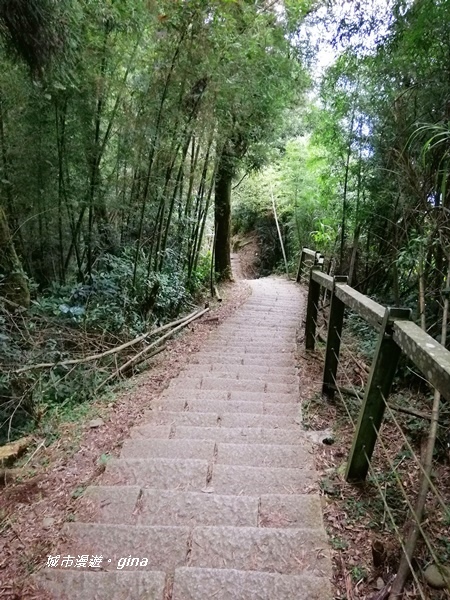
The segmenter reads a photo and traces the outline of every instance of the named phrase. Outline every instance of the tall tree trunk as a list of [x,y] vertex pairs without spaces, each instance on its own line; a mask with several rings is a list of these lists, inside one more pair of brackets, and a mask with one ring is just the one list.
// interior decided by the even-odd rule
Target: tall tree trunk
[[215,270],[219,280],[230,280],[232,275],[231,268],[230,243],[231,241],[231,191],[234,172],[232,159],[225,145],[220,157],[217,170],[215,185],[215,231],[214,260]]
[[344,273],[344,257],[345,251],[346,229],[347,216],[348,198],[348,187],[350,171],[350,164],[352,149],[353,130],[355,114],[355,107],[353,107],[350,128],[345,169],[342,210],[341,229],[341,233],[339,267],[339,272]]
[[147,173],[142,198],[138,235],[136,243],[136,249],[132,281],[133,289],[136,285],[137,271],[142,240],[143,228],[148,197],[153,164],[155,156],[155,150],[159,141],[159,135],[163,117],[163,109],[169,90],[169,88],[175,68],[187,30],[183,29],[177,44],[165,82],[159,105],[158,113],[155,126],[155,131],[150,146]]
[[351,286],[353,282],[353,278],[355,273],[356,262],[358,250],[359,239],[361,231],[361,226],[362,225],[358,224],[355,229],[353,239],[351,256],[349,269],[348,276],[348,285]]
[[421,250],[421,254],[419,258],[418,274],[419,284],[419,309],[420,325],[423,330],[426,331],[426,312],[425,289],[425,272],[423,250]]
[[29,307],[30,299],[28,284],[19,259],[16,252],[10,232],[5,212],[0,205],[0,295],[13,302],[21,306]]

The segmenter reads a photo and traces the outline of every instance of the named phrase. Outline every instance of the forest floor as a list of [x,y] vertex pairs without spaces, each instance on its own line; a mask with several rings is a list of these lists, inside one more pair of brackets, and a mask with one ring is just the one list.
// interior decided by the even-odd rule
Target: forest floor
[[[191,353],[198,351],[210,334],[238,308],[252,293],[245,281],[237,281],[220,287],[222,302],[210,301],[210,310],[203,318],[194,322],[176,338],[167,342],[165,351],[153,358],[147,371],[129,381],[121,391],[105,394],[104,399],[85,406],[85,411],[77,413],[76,421],[69,414],[66,422],[56,424],[42,423],[42,430],[38,428],[33,433],[34,443],[13,469],[4,472],[0,482],[0,598],[11,600],[38,598],[29,584],[29,575],[46,563],[48,553],[65,522],[73,520],[80,497],[87,486],[92,485],[103,471],[109,457],[118,455],[122,444],[132,426],[139,425],[143,418],[144,411],[189,361]],[[49,427],[53,427],[53,443],[46,445]]]

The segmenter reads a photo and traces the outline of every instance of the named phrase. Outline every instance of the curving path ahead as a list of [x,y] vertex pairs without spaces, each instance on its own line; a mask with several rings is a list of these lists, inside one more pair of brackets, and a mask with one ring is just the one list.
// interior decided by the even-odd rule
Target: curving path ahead
[[[46,569],[38,578],[56,599],[119,600],[331,600],[331,562],[325,534],[310,445],[302,430],[296,362],[296,329],[299,325],[301,296],[297,286],[279,277],[250,281],[253,296],[211,336],[200,353],[194,354],[188,367],[169,386],[147,413],[147,424],[134,428],[131,438],[124,443],[120,458],[108,463],[101,487],[90,487],[86,493],[92,504],[92,522],[67,524],[68,541],[64,556],[74,556],[73,565]],[[80,557],[89,555],[89,563],[77,566]],[[98,567],[90,565],[94,556],[102,557]]]

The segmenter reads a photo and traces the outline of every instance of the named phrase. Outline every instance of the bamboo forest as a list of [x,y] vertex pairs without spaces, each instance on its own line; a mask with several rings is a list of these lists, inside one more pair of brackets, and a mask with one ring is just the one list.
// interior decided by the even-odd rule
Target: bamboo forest
[[[275,555],[294,553],[286,527],[300,527],[292,514],[270,518],[263,511],[265,498],[310,492],[317,485],[318,516],[329,567],[305,567],[313,584],[295,580],[302,557],[290,567],[264,566],[245,558],[216,563],[205,532],[188,536],[190,562],[171,565],[171,558],[148,571],[164,576],[124,580],[137,549],[118,541],[130,560],[111,554],[116,579],[90,584],[88,564],[74,566],[75,580],[64,580],[64,592],[51,583],[49,598],[203,600],[447,599],[450,589],[450,337],[446,334],[450,298],[450,0],[0,0],[0,598],[48,598],[32,577],[54,551],[49,537],[77,516],[86,489],[105,472],[106,486],[129,428],[149,409],[146,395],[167,394],[183,369],[195,368],[182,392],[188,395],[167,396],[172,420],[157,422],[150,436],[178,438],[178,426],[192,442],[197,421],[177,421],[176,411],[195,414],[195,401],[216,402],[219,428],[245,428],[249,411],[237,407],[241,391],[261,415],[247,427],[258,427],[261,437],[253,441],[262,444],[287,444],[293,451],[297,441],[272,441],[265,427],[275,428],[280,439],[292,415],[283,403],[297,379],[290,379],[288,355],[276,365],[253,357],[246,362],[246,352],[284,353],[289,344],[280,339],[291,328],[296,353],[291,368],[299,375],[303,429],[325,431],[312,467],[321,474],[304,492],[287,483],[279,491],[268,473],[242,475],[242,495],[260,497],[257,534],[278,527],[279,542],[267,542]],[[161,484],[162,489],[241,496],[238,487],[226,487],[214,470],[224,464],[263,470],[265,458],[221,459],[221,443],[230,447],[238,442],[231,438],[202,437],[216,444],[207,477],[197,490],[192,482]],[[211,348],[211,362],[194,356],[235,321],[242,355],[227,340]],[[167,520],[109,521],[99,517],[94,527],[169,528]],[[177,456],[159,454],[151,460],[185,459],[184,476],[203,458],[180,446]],[[363,453],[369,483],[351,487],[356,448]],[[378,390],[393,399],[379,410],[379,422],[367,413]],[[233,401],[243,424],[229,425],[220,402]],[[150,489],[159,489],[159,479],[125,485],[142,486],[130,516]],[[90,551],[88,542],[75,551],[61,542],[57,557]],[[54,494],[54,507],[41,513],[36,502]],[[118,461],[138,460],[126,444]],[[215,521],[196,522],[201,530],[220,528]],[[247,572],[267,573],[253,584]],[[395,485],[412,493],[400,501]],[[232,542],[239,557],[247,541]],[[12,461],[1,449],[16,445]],[[267,469],[294,471],[274,462]],[[255,333],[265,323],[274,333]],[[198,568],[195,588],[189,567]],[[103,545],[91,551],[110,556]],[[386,351],[383,339],[398,345]],[[199,416],[213,414],[202,405]]]

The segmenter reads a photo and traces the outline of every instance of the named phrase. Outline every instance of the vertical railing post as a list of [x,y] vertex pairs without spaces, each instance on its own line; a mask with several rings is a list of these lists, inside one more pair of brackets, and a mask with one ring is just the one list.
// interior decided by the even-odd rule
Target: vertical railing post
[[314,265],[320,267],[321,270],[323,270],[324,262],[324,257],[320,252],[316,252]]
[[299,263],[296,280],[297,284],[301,282],[302,271],[305,253],[304,252],[304,248],[302,248],[302,250]]
[[315,346],[316,330],[318,311],[318,307],[320,295],[320,284],[313,279],[314,271],[318,270],[318,266],[313,266],[310,271],[310,275],[308,295],[306,320],[305,335],[305,346],[307,350],[314,350]]
[[339,356],[345,305],[335,294],[335,287],[337,283],[347,283],[347,276],[335,276],[333,280],[333,289],[331,293],[331,300],[325,359],[322,392],[331,399],[334,397],[336,381],[337,369],[339,361]]
[[347,466],[345,480],[354,482],[363,481],[366,477],[380,427],[382,423],[385,409],[385,401],[389,395],[401,353],[399,346],[395,343],[392,337],[392,325],[395,320],[410,320],[411,309],[393,308],[387,308],[384,317],[362,404]]

